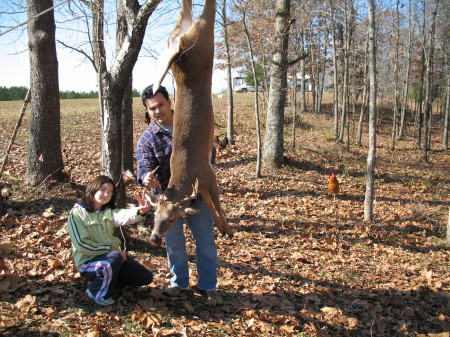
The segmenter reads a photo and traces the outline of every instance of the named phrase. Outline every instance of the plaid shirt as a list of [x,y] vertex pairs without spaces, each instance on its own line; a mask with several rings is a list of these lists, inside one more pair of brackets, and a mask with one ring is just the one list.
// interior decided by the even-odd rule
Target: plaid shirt
[[[172,135],[161,127],[154,120],[144,132],[138,142],[136,151],[137,169],[137,180],[139,185],[143,186],[142,182],[146,174],[152,171],[159,166],[159,167],[156,173],[158,181],[163,192],[167,188],[170,177],[170,158],[173,146]],[[215,163],[216,152],[215,147],[213,147],[212,154],[212,158],[211,162]],[[160,192],[156,189],[152,189],[153,194],[157,195]]]

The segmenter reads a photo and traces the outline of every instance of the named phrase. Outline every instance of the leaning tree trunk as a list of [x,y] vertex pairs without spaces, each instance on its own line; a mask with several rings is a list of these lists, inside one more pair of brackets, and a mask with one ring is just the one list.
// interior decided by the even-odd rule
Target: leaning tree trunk
[[375,27],[375,7],[374,0],[369,0],[369,9],[368,13],[369,21],[368,27],[369,41],[369,145],[367,161],[366,186],[364,205],[364,221],[373,221],[373,202],[375,193],[374,190],[374,184],[376,160],[376,127],[377,113],[376,100],[377,94],[376,85],[377,87],[376,78],[376,56]]
[[368,53],[369,41],[368,36],[366,40],[365,53],[365,62],[364,66],[363,85],[363,91],[361,101],[360,117],[359,117],[357,133],[357,145],[360,146],[362,145],[362,134],[363,124],[365,113],[367,106],[366,102],[367,100],[368,79],[367,81],[368,73]]
[[26,183],[35,186],[42,182],[53,174],[59,174],[64,166],[61,149],[60,104],[59,97],[58,64],[56,51],[54,11],[50,11],[45,14],[33,19],[36,15],[53,6],[52,0],[27,0],[27,7],[28,17],[30,21],[28,26],[30,65],[31,109],[28,149]]
[[266,132],[264,142],[263,160],[265,168],[273,169],[281,167],[283,160],[283,140],[284,112],[286,100],[287,88],[288,50],[290,19],[290,0],[277,0],[276,4],[275,37],[273,43],[273,53],[270,74],[270,79],[269,98],[266,125]]
[[329,0],[330,9],[331,13],[331,25],[333,45],[333,65],[334,73],[333,77],[334,81],[334,105],[333,103],[334,119],[333,134],[335,139],[337,140],[339,136],[338,132],[339,128],[339,92],[338,71],[337,52],[336,37],[334,17],[334,11],[333,0]]

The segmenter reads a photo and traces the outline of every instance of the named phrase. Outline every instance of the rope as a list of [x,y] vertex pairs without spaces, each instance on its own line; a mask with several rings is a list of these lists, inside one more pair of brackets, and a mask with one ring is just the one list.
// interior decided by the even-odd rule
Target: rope
[[13,30],[26,24],[32,20],[41,16],[65,3],[66,3],[72,0],[65,0],[60,3],[52,7],[47,9],[42,12],[37,14],[31,18],[9,29],[2,33],[0,33],[0,37]]

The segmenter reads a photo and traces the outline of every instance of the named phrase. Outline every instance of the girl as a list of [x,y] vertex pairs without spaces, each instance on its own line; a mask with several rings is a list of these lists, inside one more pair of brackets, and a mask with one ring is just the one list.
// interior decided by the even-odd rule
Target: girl
[[97,303],[101,305],[111,305],[116,301],[111,297],[115,287],[148,285],[153,279],[153,273],[120,249],[121,240],[113,235],[114,227],[118,227],[139,222],[151,207],[148,201],[137,197],[140,206],[129,209],[116,209],[116,191],[114,183],[109,177],[101,175],[88,184],[83,198],[77,202],[70,212],[68,222],[68,231],[73,245],[73,258],[80,275],[91,282],[86,290],[86,294]]

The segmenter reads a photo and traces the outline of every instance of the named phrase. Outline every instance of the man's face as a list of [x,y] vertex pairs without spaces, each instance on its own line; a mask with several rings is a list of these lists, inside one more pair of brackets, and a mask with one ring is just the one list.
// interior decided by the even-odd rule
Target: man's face
[[167,101],[161,93],[157,93],[154,97],[150,98],[145,101],[147,108],[147,110],[152,118],[160,125],[168,126],[173,124],[173,114],[171,108],[171,102],[169,98]]

